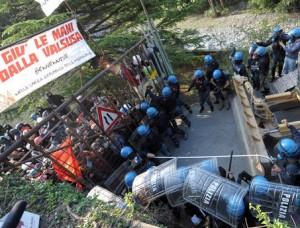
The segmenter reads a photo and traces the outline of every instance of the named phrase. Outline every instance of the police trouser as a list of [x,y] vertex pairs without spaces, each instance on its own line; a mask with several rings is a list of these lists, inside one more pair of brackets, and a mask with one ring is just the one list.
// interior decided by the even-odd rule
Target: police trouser
[[211,101],[210,98],[210,90],[205,90],[207,91],[198,91],[199,99],[199,103],[201,108],[205,106],[203,105],[206,103],[210,106],[208,107],[212,107],[213,106]]
[[266,72],[262,73],[264,72],[260,73],[261,77],[259,78],[261,79],[260,83],[261,87],[263,87],[266,91],[268,88],[267,81],[268,73]]
[[272,78],[274,78],[276,73],[276,67],[277,69],[278,74],[281,78],[282,73],[284,60],[284,56],[274,55],[273,54],[272,63],[271,70],[271,74]]
[[181,100],[179,96],[177,99],[177,104],[179,107],[183,106],[187,111],[191,111],[191,107],[183,101],[182,102],[182,98]]
[[259,71],[251,71],[252,76],[252,80],[253,88],[256,90],[260,90],[260,76]]
[[180,144],[179,143],[179,142],[176,137],[171,127],[168,127],[164,133],[162,134],[167,137],[176,145]]
[[177,106],[173,111],[172,110],[170,114],[170,118],[173,124],[175,120],[173,120],[177,117],[180,117],[184,123],[188,126],[191,124],[187,117],[184,115],[182,110],[180,106]]

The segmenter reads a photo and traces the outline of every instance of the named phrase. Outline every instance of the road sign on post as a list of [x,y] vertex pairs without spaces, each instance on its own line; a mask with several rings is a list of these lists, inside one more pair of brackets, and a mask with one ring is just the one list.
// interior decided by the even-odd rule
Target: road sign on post
[[122,114],[122,113],[119,112],[113,109],[108,108],[100,106],[96,108],[98,109],[97,110],[98,120],[100,125],[105,132],[109,132],[118,122]]

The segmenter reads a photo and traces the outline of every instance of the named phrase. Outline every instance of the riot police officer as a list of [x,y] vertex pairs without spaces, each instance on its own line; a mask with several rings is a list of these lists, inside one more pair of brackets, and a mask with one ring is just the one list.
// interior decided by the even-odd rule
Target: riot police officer
[[271,72],[272,80],[275,80],[276,69],[277,67],[278,72],[278,76],[281,77],[285,55],[285,51],[283,47],[280,44],[281,41],[284,45],[290,39],[289,35],[283,32],[283,29],[279,26],[275,26],[277,27],[274,27],[272,36],[265,42],[257,42],[257,45],[265,47],[271,45],[272,49],[272,61]]
[[297,69],[297,66],[298,54],[300,50],[300,28],[293,28],[288,34],[290,38],[290,39],[287,45],[285,47],[285,44],[281,42],[280,45],[284,48],[285,52],[285,56],[283,70],[284,74],[288,74],[288,73],[293,71]]
[[211,112],[215,111],[212,103],[210,99],[210,82],[205,78],[204,73],[202,70],[199,69],[194,72],[194,78],[192,82],[187,91],[189,92],[194,86],[198,91],[200,108],[199,112],[202,113],[204,110],[204,104],[207,103],[210,108]]
[[210,55],[205,55],[204,58],[204,66],[206,79],[209,81],[212,79],[214,70],[218,69],[219,67],[219,63]]
[[233,52],[231,56],[231,62],[234,73],[238,75],[243,76],[248,78],[248,75],[246,67],[243,63],[243,61],[244,57],[243,52],[239,51],[235,52]]
[[190,112],[188,113],[192,113],[192,111],[191,107],[180,99],[180,85],[178,81],[176,76],[174,75],[170,75],[167,79],[168,85],[172,90],[177,100],[177,105],[185,107],[186,110]]
[[128,191],[131,191],[132,190],[132,186],[135,178],[136,178],[137,174],[135,171],[131,171],[127,173],[124,178],[124,182],[126,187]]
[[211,83],[214,85],[215,89],[214,93],[216,97],[216,103],[219,103],[219,99],[221,99],[222,103],[220,108],[218,109],[221,110],[222,110],[227,102],[227,110],[231,109],[230,108],[230,102],[228,96],[229,91],[230,93],[230,85],[228,77],[222,70],[218,69],[213,72],[213,78],[211,79]]
[[266,48],[264,47],[258,46],[254,53],[253,60],[253,64],[254,64],[258,67],[257,70],[253,76],[253,79],[256,83],[255,82],[257,91],[258,90],[262,87],[264,88],[264,93],[268,93],[269,89],[267,83],[267,79],[269,71],[269,64],[270,62],[269,55]]
[[149,107],[147,111],[147,115],[149,120],[148,122],[149,126],[153,129],[153,128],[157,129],[158,133],[163,136],[164,135],[168,137],[178,149],[179,145],[179,142],[176,137],[174,133],[173,129],[171,125],[167,114],[163,111],[159,111],[155,108],[153,107]]
[[140,125],[136,130],[138,135],[140,136],[140,146],[139,155],[143,158],[154,158],[156,153],[161,153],[164,155],[169,156],[170,154],[167,148],[162,139],[157,132],[156,132],[148,126],[146,125]]

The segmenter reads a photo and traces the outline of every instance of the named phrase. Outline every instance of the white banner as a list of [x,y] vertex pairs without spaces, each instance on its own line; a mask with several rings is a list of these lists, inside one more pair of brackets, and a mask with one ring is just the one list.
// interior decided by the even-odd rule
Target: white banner
[[52,14],[55,10],[55,9],[59,7],[59,5],[65,0],[36,0],[41,6],[42,9],[46,16],[48,16]]
[[0,51],[0,112],[35,90],[82,64],[96,56],[85,41],[78,29],[76,20],[74,19],[37,35],[24,42],[17,44]]

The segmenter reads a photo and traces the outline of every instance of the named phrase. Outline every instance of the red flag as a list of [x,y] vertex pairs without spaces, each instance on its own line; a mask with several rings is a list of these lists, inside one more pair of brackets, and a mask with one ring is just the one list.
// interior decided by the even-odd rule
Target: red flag
[[[63,149],[60,150],[55,152],[51,155],[54,160],[70,172],[79,178],[82,178],[82,175],[79,163],[76,158],[73,152],[72,144],[72,140],[68,137],[61,146]],[[59,179],[69,181],[75,183],[76,181],[73,177],[72,177],[63,169],[60,166],[53,162],[53,167]],[[83,186],[79,183],[77,181],[76,185],[77,188],[82,189]]]

